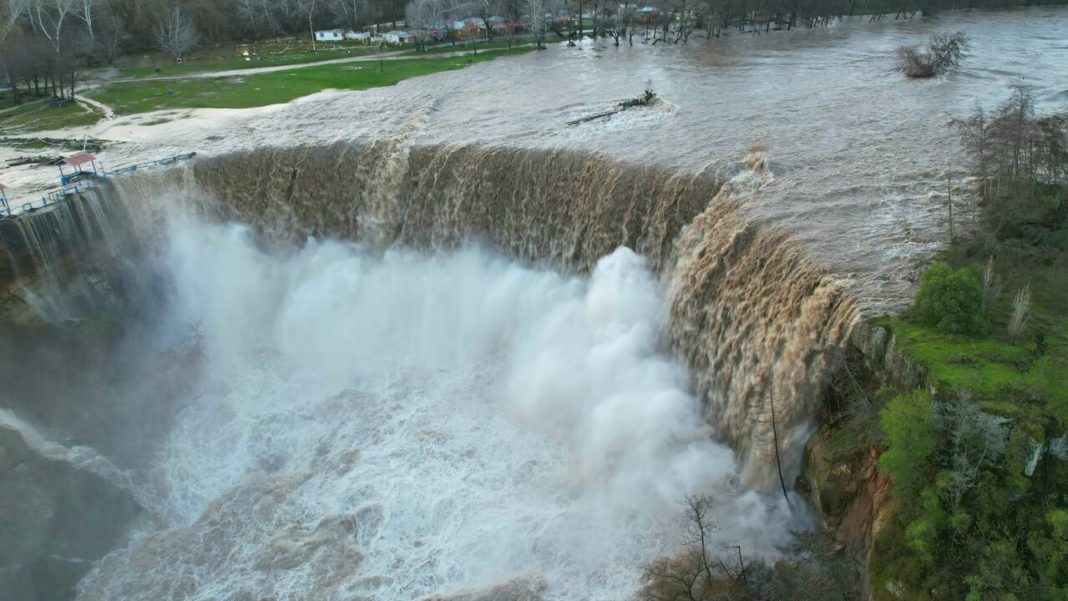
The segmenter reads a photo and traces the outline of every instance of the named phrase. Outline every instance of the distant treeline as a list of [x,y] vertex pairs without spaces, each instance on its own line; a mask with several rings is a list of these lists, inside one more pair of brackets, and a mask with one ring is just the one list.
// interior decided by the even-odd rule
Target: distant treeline
[[[408,28],[441,27],[450,20],[476,16],[486,19],[485,35],[493,36],[495,27],[488,27],[492,15],[508,22],[511,33],[556,31],[574,35],[616,35],[649,28],[663,30],[663,40],[679,41],[700,30],[713,37],[729,30],[782,29],[822,26],[837,18],[852,15],[888,15],[880,18],[904,18],[951,9],[987,8],[1061,3],[1065,0],[651,0],[612,2],[585,0],[339,0],[0,0],[0,67],[8,84],[30,70],[61,72],[68,65],[110,65],[120,54],[167,47],[163,40],[181,38],[182,47],[194,43],[202,45],[290,36],[310,39],[312,30],[338,28],[358,30],[380,23],[392,28],[404,27],[405,14],[418,13],[422,19],[409,19]],[[30,57],[50,53],[36,68],[27,65]],[[652,6],[657,11],[640,10]]]

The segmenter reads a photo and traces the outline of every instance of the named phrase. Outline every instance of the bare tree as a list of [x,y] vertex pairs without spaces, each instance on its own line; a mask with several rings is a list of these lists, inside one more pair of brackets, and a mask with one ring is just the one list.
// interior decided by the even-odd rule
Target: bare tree
[[737,574],[731,572],[721,557],[713,552],[713,535],[717,526],[712,518],[713,500],[704,495],[689,495],[683,501],[687,523],[687,539],[681,552],[677,556],[658,559],[646,565],[642,575],[642,586],[638,597],[644,601],[699,601],[716,598],[729,598],[743,588],[745,571],[740,547],[728,547],[732,550],[737,549],[740,567]]
[[899,68],[906,76],[914,78],[926,78],[941,75],[956,65],[960,60],[968,44],[965,34],[961,32],[954,33],[942,33],[932,35],[927,49],[921,49],[917,46],[903,46],[898,49]]
[[312,42],[312,50],[316,51],[316,41],[313,20],[315,15],[316,5],[316,0],[311,0],[303,5],[306,12],[308,27]]
[[52,47],[56,55],[61,54],[63,47],[63,28],[68,16],[72,13],[76,0],[30,0],[27,12],[31,25],[38,37],[45,39]]
[[757,413],[757,418],[761,433],[756,436],[756,442],[770,446],[773,452],[776,464],[777,473],[783,495],[788,505],[792,505],[789,496],[782,465],[781,447],[780,440],[778,418],[775,405],[775,387],[772,383],[768,389],[767,402],[763,408],[753,410]]
[[91,44],[95,45],[96,39],[96,35],[94,29],[95,9],[101,2],[101,0],[79,0],[75,7],[74,14],[86,24],[86,32],[89,38]]
[[983,273],[981,293],[981,310],[987,314],[1001,292],[994,269],[994,257],[992,254],[989,258]]
[[494,25],[490,20],[493,16],[498,7],[496,0],[475,0],[475,7],[477,15],[484,25],[488,41],[492,42],[495,36]]
[[467,5],[462,3],[452,2],[448,0],[415,0],[407,5],[406,12],[406,19],[410,26],[423,27],[433,27],[445,21],[454,13],[461,12]]
[[1011,429],[1008,419],[983,412],[967,393],[962,392],[954,402],[939,404],[937,408],[937,422],[942,430],[947,434],[952,452],[951,467],[948,471],[946,490],[953,509],[958,507],[965,493],[978,483],[981,470],[996,465],[1000,460],[1007,446]]
[[979,173],[981,179],[984,184],[989,180],[989,155],[987,131],[988,127],[988,120],[986,114],[981,105],[977,105],[975,111],[966,119],[954,120],[953,124],[960,134],[966,151],[972,160]]
[[0,47],[2,47],[11,33],[15,28],[19,21],[27,10],[29,4],[29,0],[0,0]]
[[1019,291],[1014,299],[1013,310],[1007,328],[1010,339],[1014,342],[1018,342],[1026,325],[1031,304],[1031,290],[1028,283]]
[[170,8],[157,24],[154,30],[155,37],[160,48],[171,54],[177,62],[181,60],[184,54],[195,47],[199,41],[199,34],[192,20],[177,5]]
[[528,23],[528,29],[535,38],[537,45],[539,49],[545,48],[544,42],[546,27],[545,19],[546,7],[545,0],[527,0],[526,8]]
[[338,23],[343,23],[353,30],[357,29],[359,25],[359,16],[363,13],[362,4],[362,0],[330,0],[328,7],[331,13],[338,21]]

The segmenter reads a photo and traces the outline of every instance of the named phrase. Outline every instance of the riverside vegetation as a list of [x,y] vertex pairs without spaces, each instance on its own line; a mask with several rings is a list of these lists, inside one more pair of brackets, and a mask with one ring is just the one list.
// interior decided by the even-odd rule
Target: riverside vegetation
[[706,498],[685,499],[691,534],[678,555],[648,564],[641,596],[646,601],[726,599],[852,599],[870,595],[877,600],[1061,600],[1068,596],[1068,381],[1068,232],[1068,116],[1036,117],[1031,91],[1017,85],[1008,100],[989,115],[981,109],[956,124],[974,163],[983,216],[969,235],[958,238],[925,270],[912,306],[902,316],[878,321],[892,332],[902,353],[925,372],[926,385],[913,389],[882,388],[845,365],[846,385],[833,382],[819,437],[822,448],[835,465],[850,466],[843,474],[815,478],[820,505],[833,521],[841,520],[855,491],[837,490],[838,485],[861,486],[873,471],[860,469],[872,456],[891,483],[889,504],[867,511],[871,532],[867,588],[844,545],[834,546],[821,536],[802,535],[796,548],[772,565],[744,555],[744,549],[710,549],[701,534],[716,527],[707,521]]
[[982,204],[982,221],[971,235],[957,239],[923,275],[913,306],[904,316],[886,322],[905,354],[925,368],[928,387],[895,393],[880,411],[876,431],[884,451],[878,463],[893,480],[893,522],[876,541],[871,568],[875,598],[942,599],[1068,599],[1068,450],[1068,296],[1068,121],[1064,115],[1036,118],[1032,95],[1026,87],[1015,87],[1008,100],[990,115],[979,109],[968,119],[957,123],[975,167]]

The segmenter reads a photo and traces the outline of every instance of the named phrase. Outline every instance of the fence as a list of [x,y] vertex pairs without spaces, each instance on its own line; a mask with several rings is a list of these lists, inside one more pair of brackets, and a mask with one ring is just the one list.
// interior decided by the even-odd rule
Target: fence
[[[125,165],[114,170],[101,172],[90,177],[86,177],[49,191],[44,194],[38,204],[33,201],[22,203],[19,208],[21,213],[29,212],[58,202],[70,195],[79,193],[84,190],[95,187],[100,181],[106,178],[136,171],[140,169],[156,166],[165,166],[174,164],[182,160],[190,159],[196,156],[196,152],[183,153],[185,154],[174,155],[161,159]],[[13,215],[10,208],[0,207],[0,217]]]

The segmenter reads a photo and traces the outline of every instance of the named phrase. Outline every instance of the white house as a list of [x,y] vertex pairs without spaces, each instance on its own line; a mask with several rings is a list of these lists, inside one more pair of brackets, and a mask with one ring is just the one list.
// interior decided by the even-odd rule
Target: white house
[[341,29],[334,29],[330,30],[323,30],[314,32],[316,41],[342,41],[344,38],[345,31]]
[[347,40],[359,41],[365,43],[369,41],[371,36],[369,32],[364,32],[346,31],[343,37]]
[[393,30],[382,35],[383,42],[387,44],[403,44],[415,40],[415,36],[405,31]]

